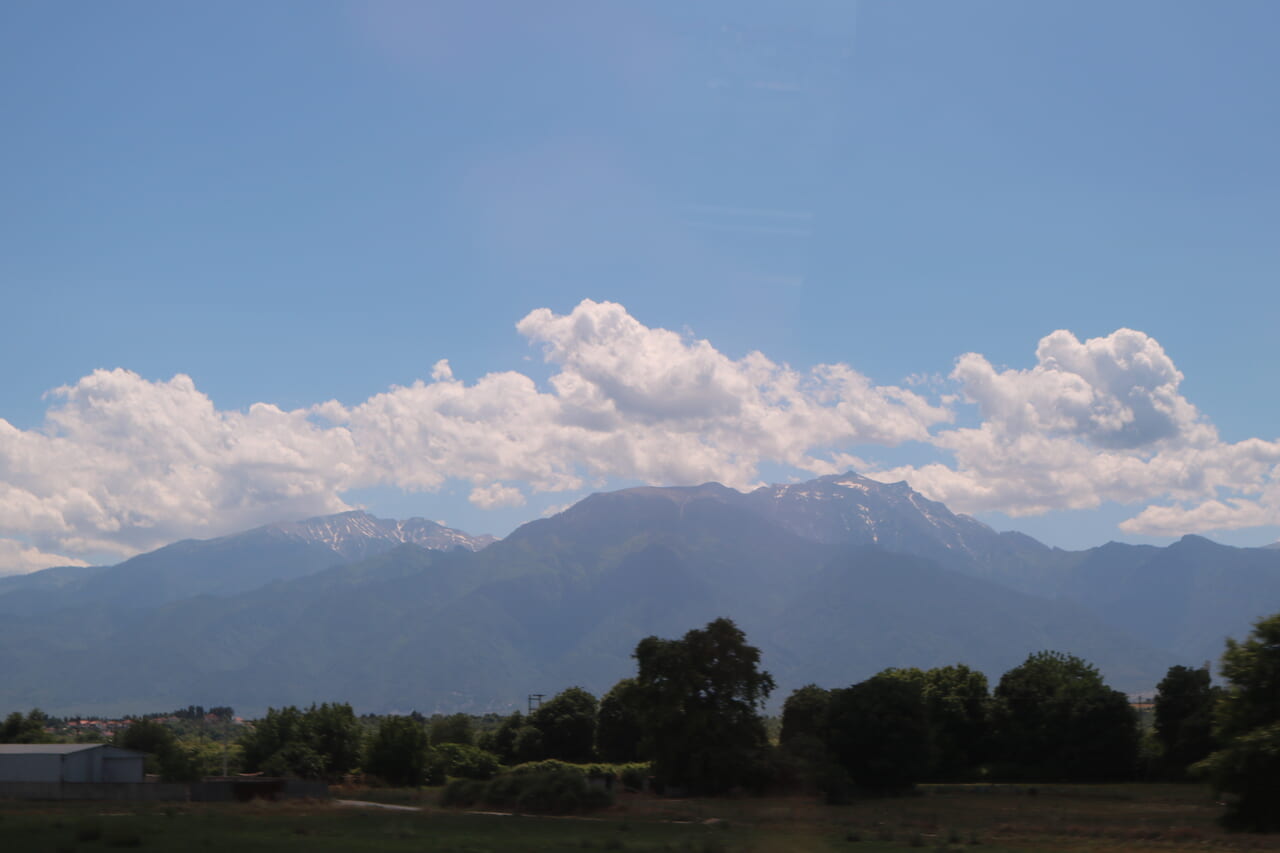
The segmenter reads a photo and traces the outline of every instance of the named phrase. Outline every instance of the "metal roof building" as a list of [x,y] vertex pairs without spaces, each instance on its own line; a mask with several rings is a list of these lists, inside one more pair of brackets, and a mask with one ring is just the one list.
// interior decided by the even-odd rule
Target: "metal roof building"
[[144,753],[119,748],[103,744],[0,744],[0,782],[87,783],[117,782],[140,783],[144,781]]

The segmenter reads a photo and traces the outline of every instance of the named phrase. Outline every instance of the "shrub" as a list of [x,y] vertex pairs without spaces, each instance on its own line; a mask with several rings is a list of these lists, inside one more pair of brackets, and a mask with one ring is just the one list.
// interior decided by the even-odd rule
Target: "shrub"
[[436,758],[440,763],[445,774],[450,777],[478,780],[488,780],[495,776],[500,768],[497,756],[476,747],[457,743],[443,743],[433,749]]
[[451,781],[447,784],[441,794],[440,802],[443,807],[470,807],[482,802],[485,796],[487,787],[484,782],[468,779],[460,778]]
[[589,787],[585,774],[578,768],[558,762],[538,762],[533,765],[523,765],[487,781],[457,779],[446,786],[441,798],[442,805],[464,807],[479,805],[532,813],[567,814],[608,806],[613,800],[607,792]]
[[646,763],[631,763],[618,766],[618,777],[626,790],[639,791],[644,789],[649,778],[652,774],[651,764]]

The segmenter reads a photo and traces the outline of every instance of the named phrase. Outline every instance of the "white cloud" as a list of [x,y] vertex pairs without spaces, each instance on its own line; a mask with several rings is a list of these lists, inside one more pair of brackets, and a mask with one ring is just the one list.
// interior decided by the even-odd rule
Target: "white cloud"
[[506,486],[500,483],[495,483],[485,486],[475,486],[468,497],[470,502],[484,509],[521,506],[526,502],[523,493],[517,488]]
[[545,392],[523,373],[493,373],[468,386],[437,367],[437,381],[394,388],[350,409],[330,402],[316,412],[349,430],[371,480],[413,489],[433,489],[452,476],[479,484],[520,481],[537,491],[571,491],[612,476],[658,483],[694,483],[715,479],[741,486],[752,484],[761,461],[777,461],[811,470],[823,467],[832,448],[862,442],[885,444],[928,439],[928,427],[950,416],[912,391],[876,385],[845,365],[824,365],[802,373],[753,353],[734,361],[703,340],[690,340],[672,331],[645,327],[618,305],[585,301],[565,316],[539,308],[516,326],[557,367]]
[[[55,392],[42,428],[23,431],[0,419],[0,535],[31,543],[23,567],[52,554],[123,556],[185,537],[218,535],[265,522],[345,510],[344,492],[376,485],[435,491],[451,480],[469,483],[471,503],[486,508],[521,506],[530,493],[582,491],[614,479],[685,485],[714,479],[739,488],[752,486],[765,462],[819,475],[854,468],[884,479],[900,479],[964,512],[997,509],[1012,514],[1095,507],[1105,500],[1140,505],[1123,529],[1136,533],[1168,533],[1280,523],[1280,442],[1253,439],[1229,445],[1180,393],[1181,374],[1154,338],[1129,329],[1082,342],[1064,331],[1043,338],[1031,369],[997,369],[978,353],[962,355],[947,381],[920,382],[913,388],[877,385],[846,364],[796,369],[755,352],[733,359],[691,334],[646,327],[619,305],[585,300],[566,315],[539,308],[516,325],[553,368],[546,387],[517,371],[492,373],[468,385],[442,359],[430,369],[430,379],[391,389],[350,407],[332,401],[292,412],[261,402],[244,411],[220,411],[188,376],[152,382],[126,370],[99,370]],[[859,447],[928,443],[949,457],[944,463],[868,471]],[[981,416],[977,426],[953,427],[956,409],[969,404]]]
[[341,429],[322,429],[310,423],[306,412],[284,412],[268,404],[257,404],[245,412],[220,412],[183,374],[164,382],[150,382],[127,370],[98,370],[71,386],[55,389],[43,430],[21,431],[0,419],[0,534],[19,533],[41,547],[76,553],[104,552],[125,555],[191,535],[210,535],[279,518],[338,511],[347,508],[337,493],[351,478],[354,460],[350,437]]
[[1160,440],[1186,436],[1200,427],[1197,410],[1177,392],[1182,376],[1157,342],[1143,333],[1123,328],[1106,337],[1081,342],[1068,331],[1056,331],[1041,340],[1036,352],[1038,365],[1030,370],[995,370],[983,356],[971,352],[960,357],[951,377],[960,383],[967,398],[977,404],[985,422],[1005,433],[1035,433],[1079,438],[1096,448],[1129,449],[1146,446]]
[[12,539],[0,538],[0,576],[25,574],[57,566],[85,566],[89,564],[78,559],[45,552],[21,542]]
[[540,308],[516,326],[555,368],[548,388],[542,390],[526,375],[512,371],[489,374],[469,385],[456,378],[447,360],[434,364],[430,380],[393,388],[349,408],[333,401],[293,412],[258,403],[245,412],[218,410],[187,375],[152,382],[126,370],[99,370],[55,392],[42,430],[21,431],[0,419],[0,534],[21,535],[42,548],[80,554],[110,552],[121,556],[189,536],[213,536],[273,520],[344,510],[343,491],[378,485],[433,491],[452,479],[471,483],[471,502],[482,507],[520,506],[526,492],[573,491],[617,477],[656,483],[693,483],[714,480],[750,486],[764,460],[822,472],[844,459],[841,448],[860,443],[890,444],[927,440],[929,427],[948,420],[950,412],[903,388],[876,385],[846,365],[823,365],[801,372],[757,353],[733,360],[705,341],[642,325],[618,305],[587,300],[565,316]]
[[1106,500],[1129,504],[1158,500],[1175,501],[1175,505],[1148,507],[1120,526],[1127,532],[1160,535],[1280,523],[1280,501],[1273,495],[1280,443],[1253,439],[1233,444],[1222,442],[1215,428],[1178,392],[1182,375],[1154,338],[1125,328],[1104,337],[1081,342],[1068,332],[1057,331],[1041,339],[1034,368],[996,370],[981,354],[961,355],[951,376],[967,401],[976,405],[982,420],[978,426],[935,431],[933,445],[952,454],[955,464],[900,467],[871,473],[885,479],[906,479],[926,494],[962,511],[1000,510],[1015,515],[1096,507]]

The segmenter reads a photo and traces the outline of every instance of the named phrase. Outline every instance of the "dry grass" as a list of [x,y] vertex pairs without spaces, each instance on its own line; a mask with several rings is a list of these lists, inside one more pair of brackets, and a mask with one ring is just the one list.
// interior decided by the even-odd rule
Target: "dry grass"
[[1225,832],[1215,823],[1222,810],[1205,787],[1190,785],[1134,785],[1058,786],[950,785],[927,786],[913,797],[862,800],[846,806],[827,806],[808,798],[744,798],[669,800],[640,796],[623,798],[618,808],[639,819],[701,822],[716,818],[771,833],[793,830],[800,834],[839,838],[868,850],[868,842],[927,847],[931,849],[1140,851],[1204,849],[1280,851],[1280,837]]
[[[381,797],[423,807],[419,813],[344,809],[322,802],[224,804],[0,803],[0,851],[107,848],[107,831],[128,830],[144,850],[234,849],[238,851],[440,851],[495,851],[626,850],[635,853],[801,853],[838,850],[865,853],[917,849],[955,853],[1014,853],[1018,851],[1098,851],[1280,850],[1280,837],[1225,833],[1214,823],[1221,809],[1202,787],[1162,785],[1099,786],[930,786],[913,797],[863,800],[846,806],[828,806],[808,797],[664,799],[643,795],[623,795],[615,807],[584,819],[481,816],[438,808],[432,790]],[[103,825],[102,839],[79,837],[89,822]]]

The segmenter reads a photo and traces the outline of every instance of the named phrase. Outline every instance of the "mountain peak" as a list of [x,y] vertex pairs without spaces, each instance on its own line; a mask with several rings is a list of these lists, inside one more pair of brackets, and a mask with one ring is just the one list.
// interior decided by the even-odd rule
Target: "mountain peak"
[[1179,539],[1174,545],[1184,547],[1192,547],[1219,546],[1219,544],[1205,537],[1194,534],[1186,534]]
[[291,522],[284,522],[266,526],[263,531],[293,541],[324,545],[347,559],[359,559],[401,544],[411,544],[431,550],[450,550],[459,547],[474,551],[481,549],[495,540],[491,535],[474,536],[423,518],[412,518],[404,520],[382,519],[358,509]]
[[717,482],[707,482],[698,485],[688,486],[642,486],[622,490],[619,494],[625,494],[664,497],[677,503],[684,503],[688,501],[703,498],[710,498],[723,500],[741,497],[741,493],[736,490]]

